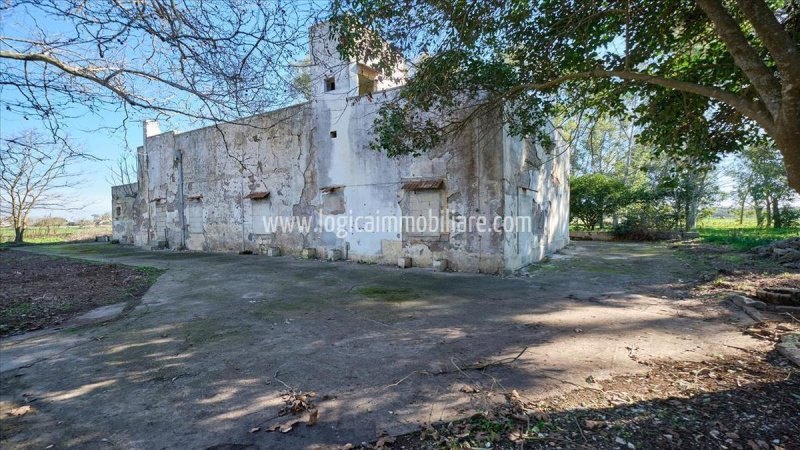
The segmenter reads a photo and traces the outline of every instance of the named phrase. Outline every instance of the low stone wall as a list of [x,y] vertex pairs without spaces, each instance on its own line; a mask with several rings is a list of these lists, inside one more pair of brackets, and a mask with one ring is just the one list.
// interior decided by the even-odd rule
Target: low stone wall
[[604,231],[570,231],[569,235],[571,240],[584,241],[610,241],[618,239],[613,233]]
[[648,239],[639,239],[616,235],[612,232],[606,231],[570,231],[570,239],[578,241],[601,241],[624,240],[629,240],[640,241],[645,240],[649,241],[654,240],[686,240],[699,238],[699,232],[674,231],[668,232],[659,232],[653,233]]

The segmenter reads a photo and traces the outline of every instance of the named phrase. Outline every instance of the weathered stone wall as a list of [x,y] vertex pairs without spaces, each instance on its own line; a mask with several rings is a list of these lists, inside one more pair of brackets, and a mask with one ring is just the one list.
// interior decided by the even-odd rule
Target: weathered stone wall
[[[371,126],[382,103],[390,99],[398,91],[386,91],[372,96],[350,97],[346,108],[316,108],[315,128],[326,132],[317,134],[319,186],[343,186],[345,208],[349,216],[394,216],[398,218],[409,215],[407,200],[410,193],[401,188],[409,180],[443,179],[439,203],[446,218],[485,216],[490,218],[502,213],[503,192],[502,173],[502,127],[496,118],[481,118],[452,140],[418,157],[409,156],[390,158],[369,148],[373,137]],[[503,267],[502,233],[475,230],[443,232],[438,236],[408,236],[402,230],[378,232],[354,226],[347,229],[347,237],[341,239],[331,234],[322,235],[322,245],[342,248],[351,259],[390,263],[395,262],[399,256],[411,256],[413,265],[429,267],[434,258],[445,258],[452,269],[462,271],[499,272]],[[336,138],[331,138],[328,130],[336,131]]]
[[134,244],[134,238],[137,227],[134,211],[135,204],[138,194],[138,183],[131,183],[125,185],[113,186],[111,191],[112,197],[112,239],[118,241],[123,244]]
[[506,217],[530,217],[530,231],[525,230],[521,227],[504,232],[505,270],[514,270],[541,260],[569,243],[569,198],[570,148],[556,129],[550,128],[549,132],[554,144],[551,148],[544,148],[531,140],[510,135],[506,130],[504,134],[504,209]]
[[[317,149],[318,184],[320,188],[341,186],[346,214],[351,217],[375,216],[400,218],[410,212],[409,198],[413,194],[401,188],[409,180],[443,179],[442,187],[435,192],[440,196],[438,203],[446,219],[482,216],[492,217],[502,213],[503,193],[503,156],[502,125],[497,117],[483,117],[470,124],[463,133],[441,146],[418,157],[389,158],[371,149],[369,145],[373,139],[372,124],[382,104],[398,93],[393,88],[402,85],[408,72],[402,63],[390,74],[384,75],[377,85],[381,92],[358,96],[357,64],[342,62],[336,50],[336,41],[330,35],[326,26],[313,27],[311,34],[313,65],[311,73],[314,82],[312,106],[314,113],[315,145]],[[452,270],[495,273],[504,268],[502,233],[475,230],[442,232],[437,236],[411,236],[402,229],[377,231],[365,225],[348,225],[344,238],[330,232],[321,234],[321,245],[326,248],[340,248],[349,259],[394,264],[399,256],[410,256],[414,266],[430,267],[434,258],[445,258]],[[327,91],[322,80],[328,78],[335,79],[336,90]]]
[[[284,254],[298,254],[305,248],[314,248],[322,258],[335,248],[347,259],[394,264],[399,256],[410,256],[414,266],[430,267],[435,259],[446,259],[451,270],[495,273],[535,262],[568,242],[567,217],[569,156],[560,142],[552,153],[533,147],[530,142],[509,136],[497,114],[477,118],[448,142],[418,157],[390,158],[371,149],[373,122],[381,106],[399,92],[391,88],[402,83],[406,68],[399,66],[391,76],[376,82],[381,91],[358,96],[359,64],[340,60],[325,27],[312,27],[312,98],[311,102],[243,119],[235,124],[223,124],[181,133],[161,133],[154,121],[145,124],[145,143],[139,151],[139,193],[130,203],[130,221],[119,229],[137,245],[208,251],[262,251],[269,247],[280,247]],[[444,229],[437,233],[415,233],[401,225],[400,217],[416,214],[427,206],[440,211],[446,221],[482,217],[490,221],[482,230],[472,224],[466,229]],[[525,234],[491,230],[493,217],[530,215],[535,228]],[[292,227],[267,228],[264,218],[296,219]],[[381,228],[374,222],[352,222],[358,218],[395,219],[393,228]],[[407,183],[423,181],[436,185],[421,192]],[[323,222],[329,219],[340,227],[326,231]]]
[[[147,138],[146,149],[147,160],[146,167],[152,240],[165,241],[170,248],[178,248],[183,243],[189,250],[220,251],[260,250],[261,245],[282,247],[299,252],[310,238],[302,233],[279,232],[268,234],[256,234],[264,227],[254,226],[254,208],[259,209],[258,203],[266,204],[274,216],[289,216],[311,215],[315,210],[316,185],[314,180],[309,105],[304,104],[245,119],[239,124],[222,124],[178,134],[169,132]],[[270,193],[265,199],[246,198],[254,192]],[[179,200],[181,165],[183,176],[183,206]],[[185,238],[181,231],[182,222],[186,228]]]

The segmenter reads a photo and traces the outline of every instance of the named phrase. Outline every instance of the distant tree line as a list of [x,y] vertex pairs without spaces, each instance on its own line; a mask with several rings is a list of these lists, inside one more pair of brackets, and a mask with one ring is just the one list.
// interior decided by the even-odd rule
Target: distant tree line
[[693,230],[709,206],[720,198],[717,172],[713,163],[689,155],[679,158],[658,150],[641,139],[641,128],[629,117],[600,114],[586,119],[565,121],[566,136],[572,145],[571,220],[586,229],[611,228],[625,234],[643,234],[680,229]]
[[746,208],[752,208],[758,226],[780,228],[793,225],[797,218],[797,212],[787,205],[794,193],[787,182],[785,172],[778,153],[775,149],[765,145],[754,145],[745,149],[737,159],[737,163],[730,172],[731,177],[736,181],[736,187],[734,193],[738,206],[738,213],[739,223],[743,223]]
[[[660,147],[642,139],[641,130],[634,122],[623,115],[611,116],[601,114],[594,117],[565,121],[566,137],[572,145],[572,168],[570,213],[573,223],[585,229],[611,229],[620,234],[646,237],[660,231],[695,230],[699,219],[709,215],[725,196],[720,187],[722,180],[733,184],[731,198],[738,206],[739,219],[742,224],[746,208],[753,209],[758,226],[779,228],[795,225],[798,212],[790,206],[793,195],[779,152],[765,141],[746,144],[738,151],[731,168],[720,169],[718,162],[691,156],[697,152],[688,150],[686,155],[680,156],[661,151]],[[714,146],[713,140],[685,144]]]
[[[69,220],[63,217],[57,216],[49,216],[37,218],[26,218],[25,228],[56,228],[69,226],[72,227],[89,227],[110,224],[112,219],[111,213],[104,213],[102,214],[92,214],[92,218],[85,218],[73,220]],[[2,222],[3,226],[11,226],[13,223],[13,216],[2,217]]]

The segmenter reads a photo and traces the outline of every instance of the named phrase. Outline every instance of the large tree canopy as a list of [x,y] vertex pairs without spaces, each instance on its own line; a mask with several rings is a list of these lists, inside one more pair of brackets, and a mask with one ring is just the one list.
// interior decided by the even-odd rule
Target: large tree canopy
[[[407,57],[418,56],[414,74],[395,101],[384,108],[377,120],[379,146],[391,154],[418,153],[459,128],[464,98],[478,99],[477,110],[502,108],[513,132],[534,135],[561,104],[575,111],[589,108],[611,113],[622,112],[623,100],[635,94],[644,101],[635,113],[643,138],[660,150],[713,160],[721,153],[739,150],[750,141],[768,138],[780,149],[792,187],[800,192],[800,18],[795,0],[669,0],[647,1],[545,0],[535,1],[339,0],[334,4],[334,28],[342,34],[340,49],[344,55],[378,58],[378,68],[387,69],[396,61],[396,50]],[[443,121],[430,121],[419,111],[442,110]],[[391,47],[376,45],[378,35],[390,41]],[[364,34],[363,27],[376,32]]]

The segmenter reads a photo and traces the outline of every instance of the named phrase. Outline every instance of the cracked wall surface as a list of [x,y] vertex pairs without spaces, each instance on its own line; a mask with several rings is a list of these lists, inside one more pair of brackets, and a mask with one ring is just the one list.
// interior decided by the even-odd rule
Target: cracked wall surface
[[530,217],[530,231],[520,229],[505,231],[503,241],[506,270],[514,270],[539,261],[563,247],[569,243],[569,183],[570,163],[569,146],[563,141],[559,131],[551,127],[547,130],[554,142],[550,148],[546,148],[530,139],[523,139],[504,132],[504,213],[506,217]]
[[[445,259],[450,270],[493,273],[515,269],[539,260],[567,243],[569,154],[561,141],[549,152],[508,134],[497,112],[471,120],[463,131],[421,156],[391,158],[370,148],[373,139],[372,124],[382,104],[395,98],[406,74],[404,66],[375,83],[380,91],[359,95],[359,71],[363,65],[341,60],[335,50],[335,40],[323,25],[311,29],[313,90],[310,102],[226,123],[181,133],[161,132],[156,122],[145,123],[145,143],[139,150],[138,193],[125,201],[113,190],[114,203],[128,201],[125,214],[114,227],[114,237],[144,247],[164,247],[203,251],[251,251],[259,254],[278,246],[283,254],[299,255],[304,248],[313,248],[321,258],[338,249],[346,260],[396,264],[399,257],[411,257],[413,266],[431,267],[435,260]],[[452,229],[424,234],[409,232],[398,222],[403,215],[417,214],[421,203],[438,206],[445,220],[461,220],[471,217],[530,215],[534,228],[525,233],[472,229]],[[374,224],[347,220],[360,217],[399,219],[396,227],[378,230]],[[292,226],[265,227],[266,216],[297,219]],[[327,230],[324,222],[342,224]]]
[[138,193],[138,183],[132,183],[123,185],[113,186],[111,191],[112,197],[112,237],[123,244],[134,244],[134,240],[137,228],[137,223],[135,215],[136,201]]

